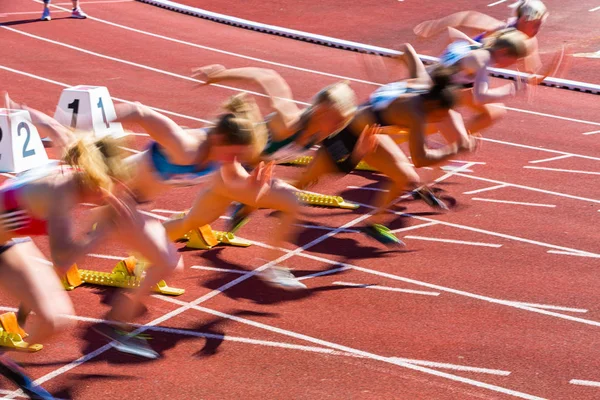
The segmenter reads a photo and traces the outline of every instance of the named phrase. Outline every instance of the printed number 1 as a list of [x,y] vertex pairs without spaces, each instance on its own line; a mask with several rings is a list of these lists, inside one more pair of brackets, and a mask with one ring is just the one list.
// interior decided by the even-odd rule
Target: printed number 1
[[109,129],[110,125],[107,119],[103,105],[102,98],[100,98],[98,103],[97,106],[102,110],[102,114],[103,120],[106,126],[107,129],[108,127]]
[[73,110],[73,113],[71,123],[71,128],[74,129],[76,128],[78,110],[79,108],[79,99],[75,99],[72,103],[68,104],[68,108]]

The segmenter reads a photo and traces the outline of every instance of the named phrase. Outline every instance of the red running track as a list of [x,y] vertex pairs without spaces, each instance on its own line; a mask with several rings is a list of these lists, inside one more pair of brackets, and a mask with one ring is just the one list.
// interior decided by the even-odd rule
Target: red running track
[[[226,290],[213,292],[240,276],[264,264],[261,243],[267,242],[275,220],[268,211],[260,212],[239,234],[257,243],[248,249],[224,247],[209,251],[182,251],[187,266],[201,266],[167,280],[170,286],[186,288],[185,295],[174,299],[154,297],[148,305],[149,313],[132,322],[146,324],[162,318],[152,331],[152,344],[164,358],[146,363],[110,350],[91,356],[106,343],[86,330],[94,320],[104,316],[112,289],[80,288],[70,293],[81,320],[73,329],[54,339],[40,353],[20,355],[30,372],[58,397],[80,399],[125,396],[133,399],[342,398],[538,398],[597,399],[599,388],[572,384],[572,380],[600,381],[598,345],[600,310],[597,305],[598,225],[600,190],[594,183],[598,175],[597,135],[582,135],[600,129],[594,113],[598,108],[598,96],[540,87],[532,105],[520,98],[510,102],[507,117],[487,132],[481,151],[451,165],[469,167],[437,185],[459,203],[451,213],[437,215],[420,202],[400,201],[389,216],[389,223],[407,243],[406,250],[389,250],[351,230],[363,225],[369,208],[353,211],[304,208],[298,240],[280,254],[303,247],[281,263],[302,276],[331,269],[333,273],[307,279],[308,292],[288,294],[267,287],[252,277]],[[228,66],[260,65],[275,69],[288,79],[298,101],[307,101],[320,88],[343,77],[355,79],[352,84],[363,99],[375,88],[356,54],[216,24],[134,2],[83,4],[92,18],[84,22],[61,18],[49,23],[14,24],[0,28],[4,56],[0,66],[0,80],[14,98],[52,114],[63,85],[96,84],[107,86],[113,97],[141,102],[181,115],[175,120],[190,127],[218,114],[218,106],[235,88],[195,87],[196,83],[185,79],[194,66],[218,62]],[[376,192],[353,187],[379,188],[381,177],[370,173],[356,173],[342,179],[328,178],[313,190],[341,194],[351,201],[367,203]],[[169,191],[144,209],[162,216],[189,207],[198,188]],[[110,270],[117,260],[90,255],[80,266],[87,269]],[[97,251],[103,257],[125,257],[123,246],[112,242]],[[13,12],[38,12],[39,4],[21,0]],[[277,167],[278,176],[289,177],[302,173],[299,168]],[[136,135],[129,147],[142,150],[148,139]],[[16,303],[0,293],[0,306],[13,308]],[[345,225],[349,229],[325,239],[323,234]],[[61,369],[83,355],[86,361],[68,370]],[[426,181],[439,177],[441,172],[423,170]],[[184,310],[179,307],[195,301],[200,308]],[[46,239],[35,240],[47,255]],[[0,381],[2,391],[14,389],[5,381]],[[347,284],[368,284],[377,286],[365,289]],[[14,14],[3,21],[22,18]]]

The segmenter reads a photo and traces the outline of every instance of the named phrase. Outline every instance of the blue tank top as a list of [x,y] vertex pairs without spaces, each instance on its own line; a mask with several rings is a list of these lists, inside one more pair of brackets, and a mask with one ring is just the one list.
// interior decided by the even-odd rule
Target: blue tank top
[[168,184],[191,185],[201,183],[207,180],[212,174],[218,170],[220,165],[217,163],[210,163],[203,168],[199,169],[198,165],[194,164],[190,165],[180,165],[171,163],[163,153],[160,146],[157,142],[153,142],[150,146],[149,150],[151,157],[152,163],[156,173]]

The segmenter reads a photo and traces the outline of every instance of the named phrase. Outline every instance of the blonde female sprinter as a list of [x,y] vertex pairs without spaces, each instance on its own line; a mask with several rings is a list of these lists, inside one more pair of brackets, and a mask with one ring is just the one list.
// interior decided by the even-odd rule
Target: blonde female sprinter
[[[454,28],[459,30],[468,29],[482,32],[472,39],[482,44],[484,39],[499,31],[509,28],[515,28],[529,37],[528,44],[531,50],[529,54],[524,58],[525,70],[530,73],[539,73],[542,67],[538,49],[537,35],[549,15],[547,8],[541,0],[523,0],[517,2],[513,7],[514,15],[505,21],[501,21],[485,14],[474,11],[466,11],[455,13],[441,19],[422,22],[414,28],[414,32],[419,36],[426,38],[432,37],[442,32],[448,28]],[[531,83],[538,84],[537,79],[541,79],[544,74],[540,76],[535,76]],[[450,30],[451,39],[456,39],[455,34]]]
[[[251,67],[228,69],[221,65],[216,64],[194,69],[193,76],[203,79],[208,84],[231,80],[250,81],[258,83],[269,97],[273,112],[263,119],[258,107],[253,107],[251,118],[258,123],[263,123],[266,128],[268,138],[260,153],[259,159],[263,160],[281,162],[292,160],[310,151],[312,147],[343,130],[355,115],[357,109],[355,93],[346,82],[339,82],[326,87],[315,95],[310,106],[302,110],[294,103],[292,91],[286,81],[273,70]],[[377,144],[376,138],[379,128],[374,124],[363,129],[354,149],[345,156],[344,164],[357,164],[367,152],[371,151]],[[248,221],[248,217],[255,207],[241,202],[232,215],[230,230],[235,232]],[[277,181],[278,187],[285,187],[289,190],[298,190],[294,187]]]
[[[55,271],[44,263],[44,257],[28,236],[33,235],[47,235],[49,239],[51,258],[55,266],[63,272],[97,246],[108,234],[112,234],[132,248],[143,251],[146,256],[160,266],[156,271],[173,270],[177,265],[178,257],[175,249],[167,240],[161,225],[147,221],[128,204],[126,192],[121,191],[117,182],[127,180],[128,172],[117,142],[109,138],[95,140],[85,137],[73,142],[66,150],[63,160],[65,165],[50,165],[31,170],[4,184],[0,189],[0,285],[5,292],[19,300],[25,309],[36,312],[36,317],[29,329],[31,343],[41,343],[57,331],[65,328],[73,311],[73,307]],[[105,212],[102,227],[81,240],[73,240],[73,210],[82,202],[91,202],[111,205]],[[41,388],[36,387],[16,364],[2,355],[0,359],[0,371],[29,394],[48,398]],[[121,304],[115,304],[115,310],[126,319],[135,311]],[[149,283],[153,283],[155,272],[149,272]],[[156,281],[163,278],[164,273],[159,273]]]
[[[172,272],[183,269],[183,263],[174,245],[168,238],[161,223],[138,212],[129,190],[123,183],[131,180],[131,165],[125,160],[121,141],[110,137],[93,139],[90,134],[80,133],[79,137],[50,117],[36,110],[14,102],[5,94],[6,103],[13,109],[20,108],[29,112],[36,127],[45,131],[64,152],[64,162],[75,167],[69,170],[58,165],[58,171],[48,168],[39,168],[18,177],[4,193],[6,199],[13,202],[6,206],[10,216],[31,213],[35,218],[23,217],[27,221],[32,220],[37,228],[37,219],[52,221],[47,227],[55,229],[48,231],[52,253],[52,261],[60,268],[69,267],[73,262],[74,255],[90,253],[89,246],[80,251],[74,246],[69,249],[70,231],[70,211],[77,202],[97,203],[93,199],[100,199],[99,195],[106,192],[113,209],[102,208],[94,210],[99,229],[91,233],[92,237],[108,230],[114,238],[131,250],[142,255],[149,262],[144,277],[138,289],[134,290],[130,297],[118,296],[106,319],[124,323],[116,325],[120,331],[126,331],[127,327],[123,325],[131,321],[139,311],[154,286]],[[119,342],[120,350],[152,358],[157,357],[157,353],[150,349],[144,341],[118,334],[117,330],[107,325],[97,325],[99,332]],[[20,315],[26,316],[29,311],[38,311],[25,300]],[[120,187],[119,201],[109,193]],[[118,219],[114,214],[118,210]]]

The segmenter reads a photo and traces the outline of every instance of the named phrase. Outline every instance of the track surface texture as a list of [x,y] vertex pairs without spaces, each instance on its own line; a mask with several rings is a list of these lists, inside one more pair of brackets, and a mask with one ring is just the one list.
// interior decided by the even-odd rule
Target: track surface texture
[[[279,250],[282,266],[291,267],[310,289],[292,294],[268,287],[254,276],[229,286],[230,282],[266,264],[264,251],[277,219],[269,210],[260,211],[238,234],[254,242],[250,248],[220,247],[206,251],[181,249],[187,270],[166,280],[169,285],[187,290],[181,297],[153,296],[146,314],[131,322],[148,326],[152,346],[162,357],[153,363],[118,353],[88,329],[106,314],[115,289],[84,286],[70,292],[79,318],[73,328],[50,340],[39,353],[16,355],[30,373],[58,398],[99,400],[103,398],[156,399],[510,399],[600,399],[600,308],[598,301],[600,254],[598,227],[600,220],[600,155],[597,149],[600,133],[600,96],[538,86],[530,102],[526,96],[508,100],[506,117],[484,133],[481,150],[449,163],[450,170],[419,170],[424,183],[447,175],[435,186],[456,203],[451,212],[437,213],[421,202],[402,200],[390,209],[387,221],[408,246],[390,250],[356,231],[368,222],[369,204],[385,179],[380,174],[361,172],[323,179],[312,191],[336,195],[367,205],[354,211],[303,207],[296,240]],[[257,66],[275,69],[287,79],[298,101],[307,103],[322,86],[348,78],[362,101],[379,85],[406,74],[388,61],[390,76],[369,76],[364,62],[379,62],[377,58],[224,25],[132,1],[81,2],[90,18],[84,21],[67,18],[70,4],[54,3],[52,22],[39,22],[40,2],[19,0],[0,7],[1,87],[15,99],[53,115],[62,89],[79,84],[107,86],[115,101],[138,101],[164,111],[182,126],[199,127],[219,114],[219,105],[232,94],[257,88],[239,85],[201,87],[189,77],[191,68],[217,62],[228,67]],[[183,0],[196,7],[261,22],[392,48],[402,42],[413,42],[420,54],[439,54],[435,42],[416,41],[411,29],[419,21],[466,9],[477,9],[501,18],[509,13],[505,3],[490,7],[487,2],[390,1],[378,2],[291,1],[236,2]],[[552,14],[540,37],[542,52],[547,56],[563,42],[570,42],[580,52],[599,50],[593,27],[600,12],[588,12],[600,2],[547,1]],[[143,209],[163,218],[190,206],[200,187],[169,190]],[[80,263],[80,268],[109,272],[128,251],[113,240]],[[568,78],[598,84],[597,60],[574,59]],[[146,136],[132,134],[128,147],[139,152],[150,143]],[[302,174],[302,168],[277,166],[276,175],[287,179]],[[0,378],[0,396],[20,398],[13,385]],[[0,292],[0,310],[11,310],[18,303]],[[47,238],[34,238],[36,244],[48,256]],[[212,228],[225,229],[222,218]],[[47,151],[51,159],[58,156],[52,148]],[[128,126],[130,130],[143,133],[140,127]]]

